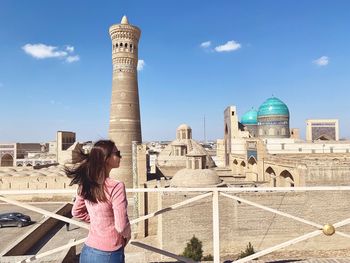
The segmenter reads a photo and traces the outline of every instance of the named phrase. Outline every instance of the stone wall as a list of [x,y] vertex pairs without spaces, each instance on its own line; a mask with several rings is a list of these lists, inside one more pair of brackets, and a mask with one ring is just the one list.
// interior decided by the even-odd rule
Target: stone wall
[[[238,253],[245,248],[250,241],[256,250],[261,250],[315,230],[317,228],[241,203],[220,195],[219,199],[220,219],[220,249],[222,254]],[[350,192],[327,192],[275,193],[250,193],[238,194],[242,198],[286,212],[323,225],[327,223],[335,223],[349,217],[350,211]],[[185,207],[162,214],[162,243],[163,249],[179,254],[183,252],[186,242],[194,235],[203,242],[204,254],[213,253],[212,246],[212,199],[208,197]],[[330,237],[322,235],[286,248],[288,250],[325,250],[350,248],[350,244],[348,239],[335,235]],[[192,196],[192,194],[183,195],[177,194],[163,194],[163,207],[182,201]],[[350,227],[343,227],[342,231],[349,232]]]
[[350,169],[349,165],[336,165],[328,166],[315,165],[311,166],[308,166],[305,182],[307,186],[348,186],[350,183]]

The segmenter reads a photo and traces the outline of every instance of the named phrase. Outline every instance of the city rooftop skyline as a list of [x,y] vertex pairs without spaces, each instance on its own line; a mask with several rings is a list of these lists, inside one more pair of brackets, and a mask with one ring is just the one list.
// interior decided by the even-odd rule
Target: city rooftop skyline
[[0,136],[0,142],[42,142],[54,140],[56,130],[66,130],[76,132],[78,141],[97,140],[108,136],[109,115],[112,81],[111,43],[108,32],[110,25],[120,23],[122,16],[127,15],[130,24],[141,28],[138,75],[143,140],[174,140],[176,128],[182,123],[192,126],[194,139],[204,140],[204,115],[206,122],[206,139],[211,140],[224,137],[223,113],[226,107],[236,104],[239,118],[253,107],[257,109],[265,100],[273,95],[288,105],[291,117],[290,128],[299,128],[303,138],[305,134],[306,119],[327,118],[338,118],[340,125],[340,138],[350,138],[350,115],[346,109],[350,92],[349,86],[350,80],[350,37],[348,33],[350,1],[341,0],[307,1],[299,2],[288,0],[244,1],[139,1],[61,1],[56,5],[48,1],[34,1],[4,0],[0,3],[0,88],[2,94]]

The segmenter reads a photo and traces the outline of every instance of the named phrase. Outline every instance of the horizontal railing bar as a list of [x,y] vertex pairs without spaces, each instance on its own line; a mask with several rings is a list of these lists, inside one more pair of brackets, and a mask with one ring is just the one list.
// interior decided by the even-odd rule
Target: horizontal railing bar
[[[174,188],[170,187],[166,188],[129,188],[125,190],[129,193],[134,193],[167,192],[210,192],[214,191],[223,192],[239,192],[237,193],[246,192],[289,192],[322,191],[350,191],[350,186],[319,186],[317,187],[230,187],[226,188],[222,187],[216,188]],[[76,194],[76,189],[43,189],[41,190],[0,190],[0,195],[16,195],[39,194]]]
[[16,262],[16,263],[20,263],[31,262],[36,260],[50,255],[64,250],[70,248],[70,247],[78,245],[84,242],[85,242],[86,238],[84,238],[77,241],[71,242],[67,244],[42,253],[32,256],[31,256],[28,258],[27,259]]
[[322,225],[302,218],[298,217],[292,215],[275,209],[253,202],[250,201],[245,199],[223,193],[221,193],[221,195],[235,200],[261,209],[267,211],[292,219],[315,227],[319,229],[323,227]]
[[311,238],[321,234],[322,232],[322,230],[317,230],[306,234],[290,240],[279,244],[275,246],[271,247],[255,253],[251,255],[238,260],[234,261],[234,263],[244,263],[262,256],[266,255],[275,251],[300,242]]
[[340,227],[350,224],[350,218],[343,220],[334,224],[332,225],[337,228]]
[[212,192],[197,196],[194,197],[183,201],[170,206],[159,210],[146,215],[140,217],[130,221],[130,224],[134,224],[159,215],[164,213],[167,212],[174,210],[179,207],[184,206],[193,202],[200,200],[204,198],[212,195]]
[[337,234],[344,237],[350,238],[350,235],[342,232],[340,232],[336,230],[335,234]]
[[195,263],[197,262],[191,259],[180,256],[179,256],[170,252],[156,248],[146,244],[136,241],[131,241],[130,244],[141,248],[147,250],[151,251],[155,253],[163,255],[168,257],[173,258],[181,262],[188,263]]
[[78,226],[82,228],[89,229],[89,225],[86,223],[71,219],[64,216],[59,215],[52,212],[46,211],[48,210],[43,209],[27,204],[11,199],[0,196],[0,200],[17,206],[36,212],[56,219],[59,220]]

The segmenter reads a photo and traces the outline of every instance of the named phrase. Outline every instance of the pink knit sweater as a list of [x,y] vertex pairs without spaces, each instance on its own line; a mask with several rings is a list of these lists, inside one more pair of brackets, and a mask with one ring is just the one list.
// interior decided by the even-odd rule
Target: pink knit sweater
[[113,251],[119,249],[124,243],[124,239],[130,240],[131,230],[127,212],[127,201],[124,183],[108,178],[105,180],[105,191],[108,201],[104,202],[93,203],[84,199],[78,195],[72,209],[72,215],[75,217],[90,223],[88,238],[85,242],[88,246],[105,251]]

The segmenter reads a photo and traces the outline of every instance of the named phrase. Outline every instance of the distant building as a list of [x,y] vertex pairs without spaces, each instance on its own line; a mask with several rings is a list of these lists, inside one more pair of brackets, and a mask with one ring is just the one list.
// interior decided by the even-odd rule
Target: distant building
[[297,140],[301,139],[300,138],[300,130],[297,128],[292,128],[290,131],[290,138]]
[[61,164],[70,163],[74,162],[82,146],[83,145],[76,142],[76,135],[74,132],[64,131],[58,131],[56,135],[56,141],[52,141],[48,143],[0,143],[0,167],[12,167],[16,166],[20,167],[29,166],[36,166],[54,164],[60,163]]
[[339,123],[338,119],[310,119],[306,121],[306,140],[309,141],[323,140],[332,141],[338,141],[339,139]]
[[338,120],[334,119],[328,120],[307,120],[307,141],[299,140],[299,129],[289,129],[289,110],[286,104],[277,98],[273,97],[266,100],[259,108],[257,112],[253,109],[244,114],[239,123],[235,105],[227,107],[224,113],[224,141],[217,140],[217,156],[225,168],[232,171],[232,181],[252,182],[259,185],[278,186],[337,185],[345,185],[349,183],[350,173],[350,141],[338,141],[339,135]]
[[[170,178],[178,171],[186,167],[187,157],[189,155],[194,151],[204,157],[196,157],[194,162],[194,166],[199,168],[200,164],[205,164],[205,168],[212,168],[216,166],[213,160],[206,150],[199,143],[192,139],[192,131],[191,127],[185,124],[181,124],[177,129],[176,134],[176,139],[164,148],[160,153],[157,159],[157,173],[161,176],[165,177]],[[202,162],[201,158],[205,158],[205,161]]]

